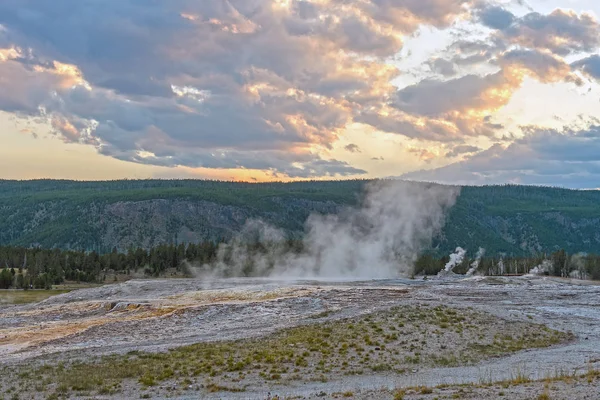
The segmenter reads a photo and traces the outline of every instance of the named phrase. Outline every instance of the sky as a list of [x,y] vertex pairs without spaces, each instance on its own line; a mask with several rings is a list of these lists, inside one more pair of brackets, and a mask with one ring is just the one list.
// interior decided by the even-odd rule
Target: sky
[[0,179],[62,178],[83,180],[161,178],[190,178],[253,181],[398,177],[454,184],[528,184],[597,189],[600,181],[600,3],[596,0],[109,0],[1,0],[0,9]]

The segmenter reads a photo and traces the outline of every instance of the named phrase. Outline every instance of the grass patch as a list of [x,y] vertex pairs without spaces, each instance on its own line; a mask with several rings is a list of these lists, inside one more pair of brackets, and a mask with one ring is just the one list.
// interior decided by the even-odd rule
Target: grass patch
[[71,290],[0,290],[0,304],[13,304],[11,305],[23,304],[36,303],[56,295],[67,293]]

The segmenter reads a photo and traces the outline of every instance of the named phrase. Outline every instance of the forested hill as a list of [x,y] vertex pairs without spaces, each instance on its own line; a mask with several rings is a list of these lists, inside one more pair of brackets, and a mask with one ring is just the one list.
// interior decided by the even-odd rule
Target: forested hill
[[[366,181],[343,181],[257,184],[190,180],[155,180],[95,182],[83,182],[43,180],[39,181],[0,181],[0,245],[37,246],[92,250],[105,252],[115,248],[122,250],[138,246],[148,248],[164,243],[179,243],[226,239],[238,232],[248,218],[259,218],[287,231],[291,237],[297,238],[302,234],[304,221],[312,212],[335,213],[345,206],[357,204]],[[566,249],[569,253],[582,252],[600,253],[600,191],[576,191],[561,189],[508,185],[510,186],[465,187],[449,215],[443,233],[434,242],[436,252],[444,254],[459,246],[475,251],[480,247],[486,248],[488,254],[524,255]]]

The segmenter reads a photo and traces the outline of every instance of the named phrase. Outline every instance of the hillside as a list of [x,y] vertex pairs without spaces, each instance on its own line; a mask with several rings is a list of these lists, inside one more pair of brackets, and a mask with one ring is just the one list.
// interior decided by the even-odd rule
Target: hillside
[[[187,180],[175,181],[155,180],[95,182],[43,181],[0,181],[0,245],[40,246],[108,251],[115,247],[124,250],[133,246],[151,247],[161,243],[191,242],[226,239],[238,232],[248,218],[259,218],[287,231],[290,236],[298,237],[302,234],[304,221],[312,213],[336,213],[345,206],[358,204],[365,181],[343,181],[257,184]],[[521,255],[552,251],[563,248],[569,252],[600,252],[600,192],[509,185],[511,186],[464,187],[449,215],[443,233],[433,242],[437,253],[447,253],[459,245],[473,251],[480,247],[486,248],[489,255],[502,253]]]

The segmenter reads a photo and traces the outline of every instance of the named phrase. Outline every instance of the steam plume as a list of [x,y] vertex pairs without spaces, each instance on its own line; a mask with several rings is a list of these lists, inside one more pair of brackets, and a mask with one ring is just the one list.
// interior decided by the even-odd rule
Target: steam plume
[[529,271],[529,275],[544,275],[550,271],[552,267],[552,262],[549,260],[543,260],[542,263],[533,268]]
[[445,264],[444,271],[447,272],[452,272],[454,268],[462,262],[467,251],[460,247],[457,247],[454,253],[450,254],[450,259],[446,265]]
[[498,270],[500,275],[504,275],[505,273],[505,267],[504,265],[503,258],[500,258],[499,263],[498,261],[497,268]]
[[477,253],[476,254],[475,260],[471,263],[470,268],[465,275],[470,276],[474,275],[478,268],[482,258],[485,253],[485,249],[480,247]]
[[572,269],[569,274],[569,277],[577,279],[587,279],[587,274],[585,262],[586,253],[577,253],[572,255],[570,263]]
[[[285,236],[283,232],[260,221],[250,221],[243,232],[229,244],[223,245],[219,251],[217,265],[205,266],[205,270],[217,271],[217,275],[246,276],[251,267],[254,275],[267,275],[275,277],[300,278],[308,277],[366,279],[387,278],[410,274],[414,263],[419,253],[443,227],[445,213],[454,203],[459,193],[459,188],[432,184],[398,181],[375,181],[367,185],[365,195],[360,207],[349,208],[336,215],[311,214],[306,223],[302,251],[298,253],[289,251],[282,243]],[[249,252],[246,245],[250,232],[265,251],[258,253]]]

